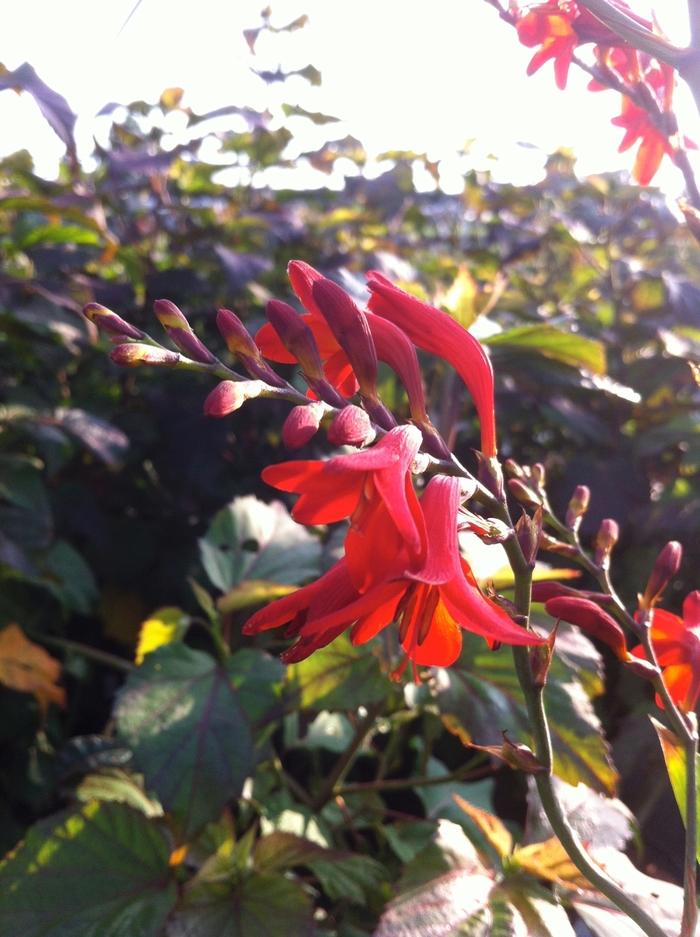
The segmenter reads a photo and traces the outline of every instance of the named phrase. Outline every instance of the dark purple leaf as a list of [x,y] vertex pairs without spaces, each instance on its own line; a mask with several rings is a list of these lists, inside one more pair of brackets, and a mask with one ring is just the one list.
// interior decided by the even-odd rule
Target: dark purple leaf
[[25,62],[12,72],[0,67],[0,90],[10,89],[27,92],[34,98],[46,120],[65,145],[70,159],[76,161],[74,133],[76,116],[70,108],[66,99],[44,83],[30,64]]

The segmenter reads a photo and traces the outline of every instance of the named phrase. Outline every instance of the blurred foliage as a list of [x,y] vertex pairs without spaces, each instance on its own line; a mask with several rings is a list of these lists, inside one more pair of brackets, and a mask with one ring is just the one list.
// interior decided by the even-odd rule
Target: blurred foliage
[[[536,818],[521,775],[467,746],[529,739],[509,655],[469,640],[458,666],[403,689],[387,680],[396,649],[389,634],[360,649],[344,638],[286,671],[276,660],[277,638],[244,642],[239,631],[248,609],[311,579],[333,562],[334,532],[298,529],[258,479],[262,466],[286,457],[279,439],[285,404],[258,400],[226,422],[204,420],[200,406],[210,387],[200,376],[116,369],[81,306],[96,300],[149,330],[152,300],[165,296],[182,307],[200,336],[223,354],[212,320],[218,305],[232,307],[253,330],[269,297],[289,298],[285,263],[303,258],[362,298],[364,271],[375,268],[441,305],[485,339],[496,369],[498,427],[503,455],[546,464],[555,508],[565,505],[576,483],[590,484],[594,501],[582,528],[585,540],[611,515],[623,528],[613,576],[627,598],[641,589],[658,547],[672,537],[687,547],[674,603],[691,588],[700,559],[700,391],[700,254],[659,195],[611,175],[579,180],[569,154],[553,155],[541,183],[523,188],[496,183],[484,172],[466,171],[461,194],[417,190],[415,178],[440,180],[439,166],[418,153],[388,153],[380,176],[365,175],[366,155],[355,138],[333,138],[333,118],[290,103],[274,114],[233,106],[200,115],[182,105],[181,89],[168,89],[157,104],[110,105],[101,113],[108,129],[88,168],[77,162],[71,108],[26,65],[12,73],[0,68],[0,86],[32,94],[68,149],[58,180],[39,178],[26,151],[0,160],[0,347],[4,364],[0,377],[0,848],[13,851],[0,869],[0,932],[47,936],[324,935],[328,937],[438,933],[569,933],[571,926],[548,886],[557,881],[567,905],[567,878],[553,875],[554,851],[525,845]],[[638,729],[651,705],[648,689],[620,676],[616,662],[571,628],[550,678],[558,772],[565,781],[628,796],[644,823],[635,854],[673,880],[680,875],[672,826],[663,844],[652,831],[665,769],[654,739]],[[469,465],[477,436],[473,409],[443,362],[425,360],[432,415]],[[614,914],[582,900],[577,907],[593,931],[614,934]],[[387,371],[381,387],[386,404],[407,417],[401,390]],[[295,167],[315,170],[319,188],[284,188]],[[324,129],[324,140],[305,152],[297,139],[299,123]],[[494,856],[483,836],[496,825],[509,845]],[[311,67],[290,73],[316,84],[320,76]],[[247,35],[251,50],[270,24]],[[17,650],[30,671],[16,678]],[[601,798],[582,811],[599,817]],[[322,185],[344,175],[342,190]],[[285,81],[280,70],[262,80]]]

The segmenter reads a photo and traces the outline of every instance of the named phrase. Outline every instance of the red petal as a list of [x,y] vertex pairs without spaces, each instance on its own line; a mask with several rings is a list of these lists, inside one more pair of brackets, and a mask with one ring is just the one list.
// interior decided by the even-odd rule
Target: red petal
[[448,583],[440,586],[440,594],[448,611],[463,628],[484,637],[488,640],[518,645],[529,645],[544,644],[544,640],[514,623],[505,611],[482,595],[476,586],[468,582],[461,574]]
[[438,601],[432,615],[428,629],[422,642],[417,643],[420,636],[417,632],[421,624],[421,607],[417,608],[410,623],[402,646],[411,660],[420,665],[446,667],[452,664],[459,656],[462,645],[461,629],[442,601]]
[[296,363],[296,358],[288,352],[271,323],[267,323],[258,330],[255,336],[255,341],[262,355],[270,360],[282,363],[291,364]]
[[[683,604],[683,619],[686,628],[692,628],[700,626],[700,590],[695,590],[687,595]],[[654,615],[658,614],[658,610]]]
[[666,138],[658,132],[648,132],[644,137],[640,145],[632,171],[632,175],[640,185],[648,185],[657,171],[668,146]]

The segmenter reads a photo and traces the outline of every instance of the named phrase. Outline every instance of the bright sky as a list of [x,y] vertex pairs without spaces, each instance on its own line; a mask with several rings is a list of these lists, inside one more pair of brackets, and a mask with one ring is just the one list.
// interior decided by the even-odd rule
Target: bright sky
[[[127,25],[122,28],[136,0],[26,0],[5,14],[0,42],[0,61],[11,69],[28,60],[49,85],[64,95],[79,116],[78,130],[80,154],[89,155],[93,135],[104,132],[94,115],[109,101],[157,100],[164,87],[179,85],[187,92],[183,103],[200,112],[228,104],[260,107],[284,101],[344,118],[342,125],[332,125],[334,137],[354,133],[372,155],[387,149],[410,149],[443,159],[446,178],[461,167],[452,155],[470,141],[469,164],[492,169],[497,178],[519,184],[539,178],[544,155],[563,145],[575,150],[582,174],[631,167],[634,152],[616,155],[622,131],[609,123],[619,110],[619,97],[612,92],[593,94],[585,90],[586,77],[572,68],[566,92],[556,90],[550,63],[529,79],[524,72],[533,51],[520,46],[513,30],[482,0],[355,0],[352,4],[321,0],[272,0],[273,22],[279,26],[306,12],[311,20],[306,29],[261,41],[252,60],[241,30],[258,25],[263,0],[143,0]],[[29,97],[0,92],[1,154],[25,147],[33,152],[39,173],[53,176],[62,147]],[[323,86],[314,89],[301,79],[265,88],[249,68],[302,67],[310,62],[322,71]],[[656,0],[663,28],[675,42],[686,42],[685,0]],[[672,195],[681,190],[677,172],[669,165],[655,180]],[[700,119],[690,104],[685,131],[700,142]],[[629,0],[637,11],[648,14],[649,2]]]

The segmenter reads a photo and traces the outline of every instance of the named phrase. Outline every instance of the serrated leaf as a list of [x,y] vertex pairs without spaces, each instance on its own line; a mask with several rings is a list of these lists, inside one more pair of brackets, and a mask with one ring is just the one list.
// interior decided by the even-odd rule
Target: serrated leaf
[[[448,670],[442,671],[438,686],[437,701],[445,726],[466,742],[474,741],[480,744],[501,744],[503,730],[514,740],[532,745],[529,722],[511,654],[505,648],[495,652],[485,650],[481,640],[465,632],[463,650],[459,660]],[[545,697],[554,751],[554,772],[572,785],[582,781],[602,793],[613,794],[617,778],[600,723],[580,679],[561,659],[554,657],[549,673]]]
[[142,623],[140,630],[135,656],[136,665],[142,664],[145,656],[160,647],[182,639],[185,635],[190,623],[190,616],[177,607],[164,607],[157,610]]
[[208,655],[179,644],[172,644],[158,649],[147,656],[142,665],[131,673],[118,699],[115,714],[120,737],[133,749],[135,766],[144,774],[147,789],[155,792],[165,809],[174,814],[184,838],[189,839],[209,821],[215,818],[229,799],[238,795],[253,765],[253,747],[250,727],[230,673]]
[[489,844],[496,852],[499,858],[505,858],[511,851],[513,843],[511,834],[499,818],[492,814],[475,806],[456,793],[454,799],[458,807],[463,810],[477,827]]
[[233,889],[229,886],[211,886],[194,890],[186,897],[182,907],[172,919],[167,930],[168,937],[251,937],[313,937],[314,925],[310,901],[297,883],[281,876],[256,874],[245,878]]
[[[686,789],[687,763],[685,750],[681,742],[675,734],[651,716],[650,721],[657,734],[664,758],[669,779],[685,827],[686,824]],[[696,849],[696,856],[700,862],[700,830],[698,830]],[[700,777],[700,755],[696,755],[696,777]],[[700,790],[696,792],[697,805],[696,809],[700,809]]]
[[288,685],[299,697],[299,703],[302,708],[329,709],[355,709],[360,704],[365,705],[385,699],[391,691],[391,685],[380,669],[378,661],[368,645],[354,646],[346,635],[342,635],[329,645],[316,651],[311,657],[289,667],[287,671]]
[[530,352],[575,368],[581,368],[596,375],[604,375],[606,371],[606,362],[605,347],[602,342],[574,333],[562,331],[548,324],[533,324],[516,327],[484,339],[484,344],[502,351]]
[[569,857],[566,851],[558,839],[553,837],[545,841],[518,848],[512,856],[512,863],[531,875],[569,888],[588,889],[592,887],[582,875]]
[[283,664],[276,658],[258,649],[244,648],[231,655],[227,662],[227,672],[233,686],[237,692],[240,703],[250,722],[257,723],[281,702],[285,669]]
[[166,920],[175,903],[176,889],[168,863],[170,848],[162,831],[142,814],[123,804],[92,801],[80,809],[50,824],[45,821],[32,828],[25,839],[0,868],[0,933],[25,937],[76,937],[159,937]]
[[297,584],[318,574],[322,549],[320,542],[302,526],[295,523],[282,503],[278,501],[267,504],[251,495],[236,499],[216,514],[204,538],[199,541],[201,561],[211,582],[225,594],[244,580],[265,580],[285,584]]

